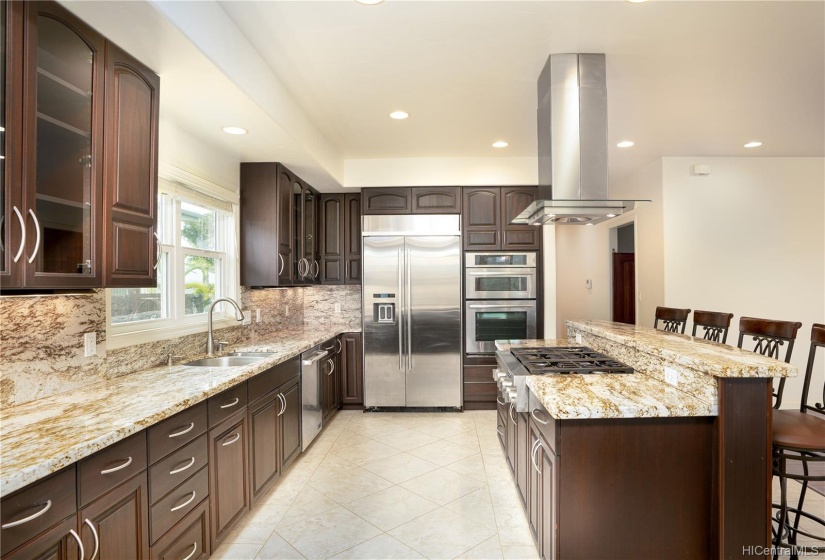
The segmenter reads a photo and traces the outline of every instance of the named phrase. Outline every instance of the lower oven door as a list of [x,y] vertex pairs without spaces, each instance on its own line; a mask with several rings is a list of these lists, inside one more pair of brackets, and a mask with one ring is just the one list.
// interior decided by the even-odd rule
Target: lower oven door
[[491,355],[495,353],[495,340],[522,339],[536,339],[536,300],[473,300],[465,302],[465,350],[468,355]]

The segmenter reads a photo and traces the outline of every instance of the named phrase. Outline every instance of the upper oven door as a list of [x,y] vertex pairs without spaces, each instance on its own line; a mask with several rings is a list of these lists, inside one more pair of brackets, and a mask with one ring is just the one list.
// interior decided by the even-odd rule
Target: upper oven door
[[479,267],[465,269],[465,289],[466,299],[536,299],[536,269],[527,267],[511,268],[488,268]]
[[467,354],[494,354],[496,350],[495,345],[495,340],[530,339],[536,339],[536,300],[521,301],[488,300],[486,301],[466,301],[465,306],[465,350]]

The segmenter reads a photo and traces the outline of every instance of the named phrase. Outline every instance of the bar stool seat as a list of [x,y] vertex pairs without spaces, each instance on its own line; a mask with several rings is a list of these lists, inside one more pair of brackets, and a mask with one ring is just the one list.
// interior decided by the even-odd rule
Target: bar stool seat
[[773,432],[772,442],[774,446],[800,450],[825,453],[825,419],[811,414],[799,412],[798,410],[774,410],[772,426]]

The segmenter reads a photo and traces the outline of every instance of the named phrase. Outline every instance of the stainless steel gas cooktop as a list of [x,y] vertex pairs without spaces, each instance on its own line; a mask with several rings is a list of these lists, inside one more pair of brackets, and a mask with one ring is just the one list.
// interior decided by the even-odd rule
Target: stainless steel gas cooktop
[[511,350],[512,353],[526,369],[528,374],[536,375],[553,374],[573,374],[634,373],[632,368],[610,357],[586,347],[543,347],[541,348],[516,348]]

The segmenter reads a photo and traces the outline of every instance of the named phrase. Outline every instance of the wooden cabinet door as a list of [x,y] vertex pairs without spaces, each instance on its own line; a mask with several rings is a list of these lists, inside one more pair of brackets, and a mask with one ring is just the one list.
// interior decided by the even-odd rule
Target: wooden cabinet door
[[320,197],[319,232],[320,267],[320,281],[324,284],[344,284],[345,234],[345,207],[343,194],[322,194]]
[[249,455],[251,504],[255,504],[269,487],[271,483],[278,479],[281,473],[279,452],[280,446],[279,414],[284,408],[277,391],[272,391],[249,407],[249,424],[250,434]]
[[[9,554],[3,556],[3,560],[86,560],[80,558],[78,542],[70,535],[70,531],[76,531],[77,525],[76,515],[72,515],[50,529]],[[88,551],[86,558],[91,553]]]
[[305,279],[306,283],[313,284],[318,283],[320,276],[320,265],[317,260],[318,254],[317,244],[318,242],[317,221],[318,205],[318,192],[304,182],[302,195],[303,207],[302,213],[303,233],[302,248],[303,246],[303,256],[305,260]]
[[274,241],[278,248],[278,260],[277,285],[290,285],[294,280],[292,263],[294,259],[294,254],[299,250],[294,245],[293,233],[295,216],[293,207],[294,203],[293,192],[294,176],[283,166],[278,164],[276,187],[276,205],[274,210],[276,217],[276,237]]
[[461,187],[412,187],[412,206],[411,210],[413,214],[461,214]]
[[380,214],[410,214],[412,210],[411,188],[407,187],[379,187],[375,188],[363,188],[362,193],[363,215]]
[[301,395],[299,381],[296,379],[280,389],[285,406],[280,418],[281,452],[281,467],[283,472],[301,452]]
[[508,431],[507,424],[507,406],[503,404],[505,402],[497,394],[497,424],[496,428],[498,439],[506,456],[507,444],[507,435]]
[[342,342],[341,361],[341,399],[342,405],[358,406],[363,404],[364,400],[363,391],[363,365],[362,354],[361,333],[344,333],[341,338]]
[[501,187],[501,207],[502,243],[501,250],[540,250],[542,243],[542,228],[529,225],[513,225],[509,222],[515,218],[526,208],[537,199],[538,188],[533,186],[523,187]]
[[[289,235],[287,235],[286,252],[283,247],[281,233],[284,222],[284,218],[279,212],[281,197],[283,172],[276,163],[240,163],[240,252],[241,286],[280,286],[281,273],[289,277]],[[285,219],[288,227],[291,213]],[[291,179],[288,178],[288,186],[291,190]],[[287,205],[291,202],[291,197],[286,200]]]
[[243,410],[216,427],[209,431],[209,489],[211,513],[211,547],[214,551],[219,544],[249,509],[247,446],[248,437],[247,430],[247,411]]
[[464,188],[463,193],[462,213],[464,246],[464,250],[501,250],[501,212],[499,207],[500,203],[501,187],[485,187],[483,188]]
[[528,502],[528,478],[529,474],[528,467],[530,464],[530,453],[529,442],[530,438],[527,417],[527,413],[514,413],[517,422],[516,431],[516,462],[515,466],[516,470],[516,484],[522,504],[526,507]]
[[527,502],[528,524],[531,532],[537,544],[540,545],[541,515],[541,471],[536,468],[540,469],[541,465],[540,460],[535,457],[538,452],[533,452],[534,447],[541,438],[532,420],[529,423],[529,435],[528,448],[531,452],[528,458],[528,491]]
[[331,354],[320,362],[320,371],[322,387],[322,417],[325,424],[331,415],[333,410],[335,398],[335,386],[333,377],[335,370],[334,355]]
[[557,508],[558,498],[557,494],[558,464],[558,459],[546,440],[541,436],[542,443],[537,453],[537,463],[541,466],[540,483],[540,515],[541,525],[539,529],[540,538],[539,543],[540,557],[544,560],[552,560],[556,559],[557,539]]
[[155,287],[157,283],[157,240],[155,236],[157,224],[158,163],[159,77],[135,59],[111,43],[107,41],[105,82],[106,92],[105,126],[104,195],[103,215],[104,231],[104,279],[106,287]]
[[517,422],[513,406],[508,404],[505,419],[507,430],[506,442],[507,446],[506,451],[506,458],[509,468],[515,477],[518,457],[517,456],[517,439],[518,435],[517,428]]
[[[21,201],[20,210],[27,234],[21,261],[25,269],[25,288],[77,288],[102,286],[102,224],[104,157],[104,38],[56,2],[25,2],[25,50],[23,73]],[[152,243],[147,240],[145,251],[148,264]],[[127,115],[123,122],[131,122],[138,115]],[[15,214],[11,218],[16,228],[19,217]]]
[[344,250],[345,254],[344,261],[344,284],[361,284],[361,254],[362,250],[361,223],[361,206],[362,194],[346,194],[344,198]]
[[77,521],[85,551],[90,559],[96,549],[96,560],[144,559],[149,557],[147,474],[144,471],[78,511]]

